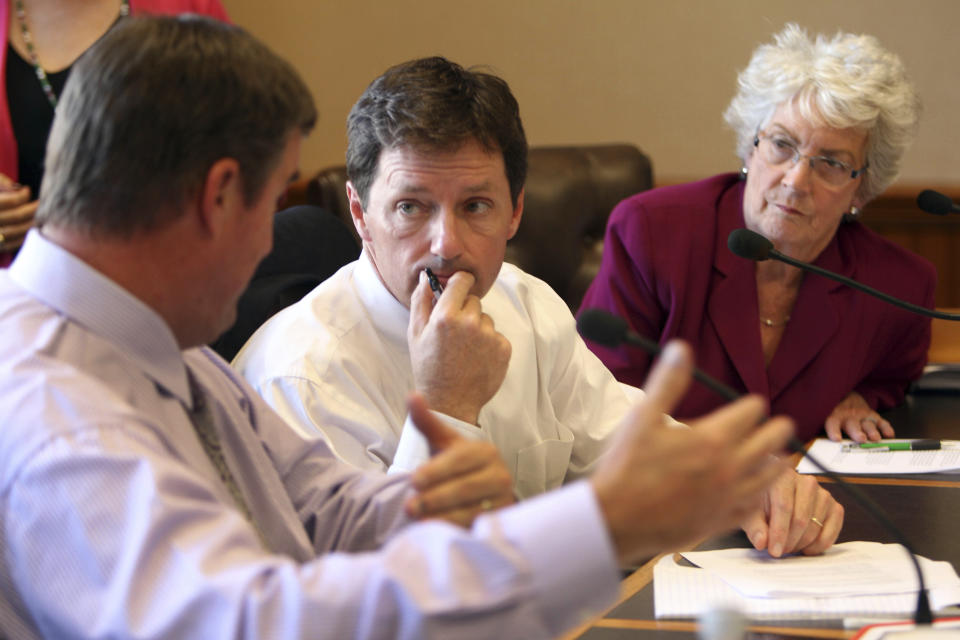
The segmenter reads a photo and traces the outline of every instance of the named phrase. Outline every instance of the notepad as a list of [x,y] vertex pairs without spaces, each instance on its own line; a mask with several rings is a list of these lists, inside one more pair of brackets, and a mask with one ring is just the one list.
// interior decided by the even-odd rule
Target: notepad
[[[823,438],[819,438],[814,441],[809,450],[810,454],[835,473],[846,475],[887,475],[933,473],[960,473],[960,444],[953,441],[957,447],[926,451],[907,451],[845,450],[844,445],[851,444],[849,440],[838,442]],[[823,472],[804,457],[796,467],[797,473],[814,474]]]
[[[783,571],[778,572],[777,560],[753,549],[732,549],[691,554],[694,559],[714,569],[678,565],[670,555],[661,559],[654,568],[654,600],[656,617],[698,617],[708,611],[723,607],[737,609],[753,619],[834,619],[852,616],[871,617],[911,616],[916,604],[916,587],[909,558],[900,546],[868,542],[850,542],[833,546],[830,552],[820,556],[786,558]],[[936,611],[960,602],[960,581],[951,564],[920,558],[925,577],[932,585],[929,590],[931,605]],[[730,578],[730,565],[739,566],[739,578]],[[817,593],[816,582],[823,586],[823,593]],[[886,576],[882,582],[876,576]]]

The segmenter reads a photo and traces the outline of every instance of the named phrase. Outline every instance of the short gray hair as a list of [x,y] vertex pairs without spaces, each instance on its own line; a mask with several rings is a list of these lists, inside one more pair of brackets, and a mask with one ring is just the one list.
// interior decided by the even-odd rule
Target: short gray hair
[[222,157],[238,161],[244,197],[248,205],[258,198],[269,176],[279,162],[291,134],[310,132],[317,116],[310,92],[294,69],[242,29],[200,16],[127,18],[122,20],[76,62],[58,106],[47,149],[46,166],[37,218],[39,224],[54,223],[95,235],[124,237],[164,227],[182,214],[184,203],[201,188],[210,167]]
[[739,89],[723,116],[737,134],[737,155],[744,161],[751,152],[757,131],[767,125],[778,107],[783,104],[793,102],[804,117],[814,123],[836,128],[857,128],[867,131],[867,160],[869,167],[857,192],[864,204],[881,193],[897,178],[903,153],[915,138],[920,112],[920,101],[899,57],[883,48],[875,37],[839,32],[830,40],[819,34],[814,42],[797,24],[789,24],[774,37],[774,43],[762,45],[755,50],[749,64],[738,76]]

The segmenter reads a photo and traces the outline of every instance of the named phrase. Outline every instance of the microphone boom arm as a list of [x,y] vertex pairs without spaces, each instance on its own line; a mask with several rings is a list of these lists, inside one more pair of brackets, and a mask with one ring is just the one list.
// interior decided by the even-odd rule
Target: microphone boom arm
[[932,310],[901,300],[861,283],[856,282],[812,264],[800,261],[790,257],[772,248],[769,252],[769,257],[804,270],[808,270],[821,276],[855,288],[895,306],[926,316],[941,319],[956,321],[960,320],[960,314]]

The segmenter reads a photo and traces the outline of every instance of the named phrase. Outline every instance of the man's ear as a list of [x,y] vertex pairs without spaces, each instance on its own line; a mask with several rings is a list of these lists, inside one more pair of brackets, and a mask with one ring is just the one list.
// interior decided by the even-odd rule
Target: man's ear
[[508,239],[512,239],[518,230],[522,217],[524,204],[525,188],[522,188],[517,198],[517,202],[514,208],[510,224]]
[[243,193],[239,165],[236,160],[229,158],[222,158],[214,163],[208,171],[201,190],[199,215],[201,225],[212,234],[218,233],[230,216],[235,214],[239,207],[243,205]]
[[353,185],[351,181],[347,181],[346,188],[351,217],[359,236],[364,242],[370,242],[370,236],[365,223],[365,215],[359,194]]

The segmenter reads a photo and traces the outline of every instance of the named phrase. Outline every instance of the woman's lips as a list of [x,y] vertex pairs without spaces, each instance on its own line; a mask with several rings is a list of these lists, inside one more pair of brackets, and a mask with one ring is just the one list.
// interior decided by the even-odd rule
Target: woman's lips
[[784,213],[792,215],[803,215],[803,212],[797,209],[790,207],[786,205],[776,204],[775,206]]

